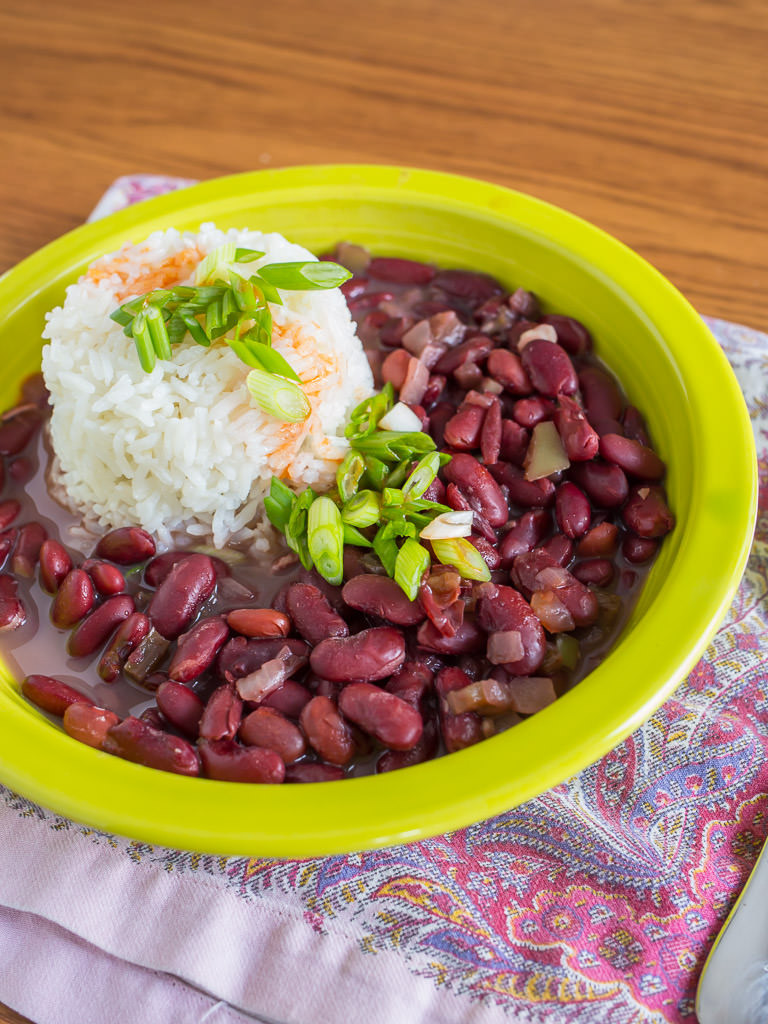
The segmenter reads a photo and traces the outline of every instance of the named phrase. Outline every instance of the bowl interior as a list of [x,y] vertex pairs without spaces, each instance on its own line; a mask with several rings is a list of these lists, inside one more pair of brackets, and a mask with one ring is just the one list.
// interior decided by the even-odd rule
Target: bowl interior
[[7,364],[0,391],[2,409],[14,402],[21,378],[38,369],[44,313],[62,300],[65,288],[95,257],[168,226],[196,230],[201,222],[277,231],[319,253],[341,239],[361,242],[382,255],[412,256],[450,266],[487,270],[509,287],[522,286],[537,293],[549,310],[568,313],[583,321],[595,337],[597,353],[617,375],[629,397],[646,416],[655,445],[669,467],[667,491],[679,525],[664,544],[629,623],[604,664],[556,704],[508,732],[458,754],[386,776],[312,786],[250,787],[158,774],[78,745],[25,703],[7,668],[0,678],[1,734],[0,779],[24,794],[77,819],[142,839],[211,852],[306,855],[375,846],[441,832],[521,803],[595,760],[649,716],[698,658],[728,606],[747,557],[755,513],[754,451],[750,423],[737,385],[723,354],[695,312],[661,275],[620,243],[575,217],[517,192],[453,176],[390,167],[300,167],[221,179],[139,205],[52,243],[0,279],[0,340]]

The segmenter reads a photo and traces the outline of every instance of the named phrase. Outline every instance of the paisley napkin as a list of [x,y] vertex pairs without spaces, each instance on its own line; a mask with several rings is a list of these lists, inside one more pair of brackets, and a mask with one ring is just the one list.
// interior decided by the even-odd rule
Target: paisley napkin
[[[768,610],[768,336],[738,325],[709,320],[741,383],[754,423],[760,462],[760,518],[748,568],[727,620],[694,670],[649,722],[597,763],[524,806],[461,831],[381,851],[298,861],[207,856],[147,845],[76,824],[0,786],[0,999],[41,1024],[177,1022],[300,1024],[494,1024],[511,1021],[556,1024],[658,1024],[694,1021],[694,991],[707,951],[749,873],[768,831]],[[97,207],[98,215],[189,182],[134,175],[118,180]]]

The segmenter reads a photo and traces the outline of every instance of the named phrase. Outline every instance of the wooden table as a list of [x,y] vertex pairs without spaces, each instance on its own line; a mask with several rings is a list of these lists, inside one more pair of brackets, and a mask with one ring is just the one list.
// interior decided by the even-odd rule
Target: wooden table
[[[768,72],[768,11],[763,0],[679,0],[640,4],[632,0],[530,1],[386,0],[353,6],[333,0],[292,0],[235,7],[191,0],[135,1],[127,7],[78,1],[33,0],[0,9],[5,85],[0,115],[1,270],[82,221],[114,177],[136,170],[205,178],[241,170],[316,162],[396,163],[465,173],[508,185],[561,205],[605,228],[650,260],[680,288],[700,311],[768,330]],[[23,1019],[0,1006],[0,1024]]]

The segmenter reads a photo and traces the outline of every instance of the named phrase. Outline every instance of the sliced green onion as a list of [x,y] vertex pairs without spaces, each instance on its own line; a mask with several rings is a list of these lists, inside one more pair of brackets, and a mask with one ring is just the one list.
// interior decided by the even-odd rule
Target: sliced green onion
[[272,337],[272,329],[273,323],[271,313],[267,306],[260,306],[250,312],[250,317],[254,322],[247,332],[246,337],[260,344],[271,347]]
[[301,422],[307,419],[311,411],[311,406],[305,394],[295,382],[254,367],[246,377],[246,385],[254,401],[268,414],[284,422]]
[[245,342],[234,339],[226,339],[228,345],[241,361],[254,368],[265,369],[257,356],[253,353]]
[[179,343],[183,340],[187,333],[187,326],[183,319],[177,313],[172,315],[166,324],[166,328],[171,346]]
[[269,494],[265,497],[264,502],[265,511],[271,523],[281,532],[285,532],[296,498],[295,494],[277,478],[273,476],[271,481]]
[[377,532],[373,540],[373,548],[375,553],[381,562],[389,576],[393,577],[395,569],[397,557],[399,550],[396,540],[392,537],[385,535],[386,527],[381,527]]
[[300,383],[299,377],[285,358],[274,349],[263,344],[251,340],[249,335],[246,335],[246,346],[250,354],[257,360],[256,364],[269,373],[278,375]]
[[234,271],[230,271],[229,276],[233,295],[239,309],[243,312],[248,312],[254,310],[258,307],[259,301],[255,293],[253,286],[250,282]]
[[111,320],[124,327],[129,326],[133,321],[136,314],[128,311],[126,307],[127,304],[119,307],[111,313],[109,315]]
[[181,306],[178,311],[178,315],[182,320],[193,339],[197,344],[206,347],[210,346],[211,340],[195,316],[192,310]]
[[395,563],[394,574],[395,580],[411,601],[415,600],[418,594],[423,574],[429,570],[431,561],[428,551],[414,539],[407,538],[399,550]]
[[238,263],[246,263],[254,261],[266,255],[264,252],[239,247],[235,249],[234,261]]
[[163,360],[173,358],[168,333],[161,310],[156,306],[149,306],[145,314],[147,326],[154,351],[158,358]]
[[205,311],[206,317],[206,331],[211,338],[214,338],[216,331],[223,325],[223,297],[219,297],[210,302]]
[[370,486],[379,491],[383,490],[384,483],[389,472],[388,466],[382,461],[374,457],[364,457],[364,461],[366,469],[365,480]]
[[312,560],[309,550],[307,537],[308,519],[308,511],[315,499],[317,494],[309,487],[297,497],[293,505],[285,530],[286,542],[291,549],[298,554],[304,569],[312,569]]
[[403,505],[404,496],[403,491],[397,488],[386,486],[382,492],[382,506],[387,507],[399,507]]
[[404,483],[407,478],[412,459],[405,459],[393,468],[385,480],[385,486],[388,488],[400,488]]
[[331,584],[340,585],[343,579],[343,546],[344,540],[342,520],[338,507],[329,497],[317,497],[308,510],[308,546],[310,555],[318,572]]
[[387,382],[384,387],[379,393],[364,400],[356,406],[350,415],[348,424],[344,435],[351,439],[365,436],[373,432],[382,416],[392,407],[394,400],[394,391],[391,383]]
[[440,467],[440,455],[434,450],[421,458],[403,485],[403,491],[407,500],[420,498],[435,480]]
[[430,540],[435,556],[440,563],[454,566],[463,578],[481,581],[489,581],[491,577],[489,568],[477,549],[466,539],[461,537],[449,539]]
[[273,264],[260,268],[259,274],[262,278],[276,287],[286,290],[307,290],[328,289],[337,287],[353,276],[348,270],[338,264],[328,261],[312,261],[310,262],[290,262]]
[[367,455],[371,455],[384,461],[398,462],[417,454],[421,455],[434,450],[436,446],[434,441],[428,434],[421,432],[403,432],[375,431],[366,436],[354,439],[352,443],[353,447]]
[[377,524],[380,520],[381,504],[378,496],[373,490],[362,490],[349,499],[342,508],[341,515],[343,523],[359,528],[366,528]]
[[195,285],[201,285],[210,284],[220,279],[227,280],[230,264],[236,261],[236,246],[234,242],[226,242],[212,250],[197,266],[195,274]]
[[337,488],[342,501],[346,502],[356,493],[362,476],[366,468],[365,463],[361,455],[351,449],[347,454],[337,470],[336,479]]
[[277,290],[270,282],[266,280],[259,274],[253,274],[249,280],[251,284],[261,296],[264,302],[271,302],[277,305],[283,305],[282,299]]
[[362,533],[356,528],[348,524],[344,523],[343,528],[344,544],[354,546],[369,548],[373,547],[372,542]]
[[152,371],[156,364],[156,355],[152,341],[145,313],[141,311],[133,321],[133,338],[137,351],[142,369],[148,373]]

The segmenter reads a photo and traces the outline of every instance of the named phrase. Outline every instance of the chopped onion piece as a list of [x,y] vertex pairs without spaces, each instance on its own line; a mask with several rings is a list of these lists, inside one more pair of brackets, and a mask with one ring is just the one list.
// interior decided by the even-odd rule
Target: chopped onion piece
[[532,481],[548,477],[557,472],[567,469],[570,465],[570,461],[566,453],[556,426],[551,420],[540,422],[534,426],[524,461],[525,475],[526,480]]
[[516,630],[493,632],[488,636],[486,656],[490,663],[496,665],[505,664],[519,661],[525,654],[520,632]]
[[521,334],[517,342],[518,351],[521,351],[529,343],[535,340],[545,340],[554,343],[558,342],[556,329],[551,324],[539,324],[534,327],[530,328]]
[[236,688],[241,698],[253,702],[259,702],[277,689],[306,662],[306,659],[294,654],[287,645],[279,650],[277,657],[266,662],[256,671],[246,676],[239,678],[236,682]]
[[473,521],[473,511],[454,511],[443,513],[437,516],[426,526],[420,531],[420,538],[431,541],[471,536]]
[[403,402],[398,402],[378,421],[378,429],[394,431],[401,431],[406,432],[421,431],[422,427],[421,419]]

